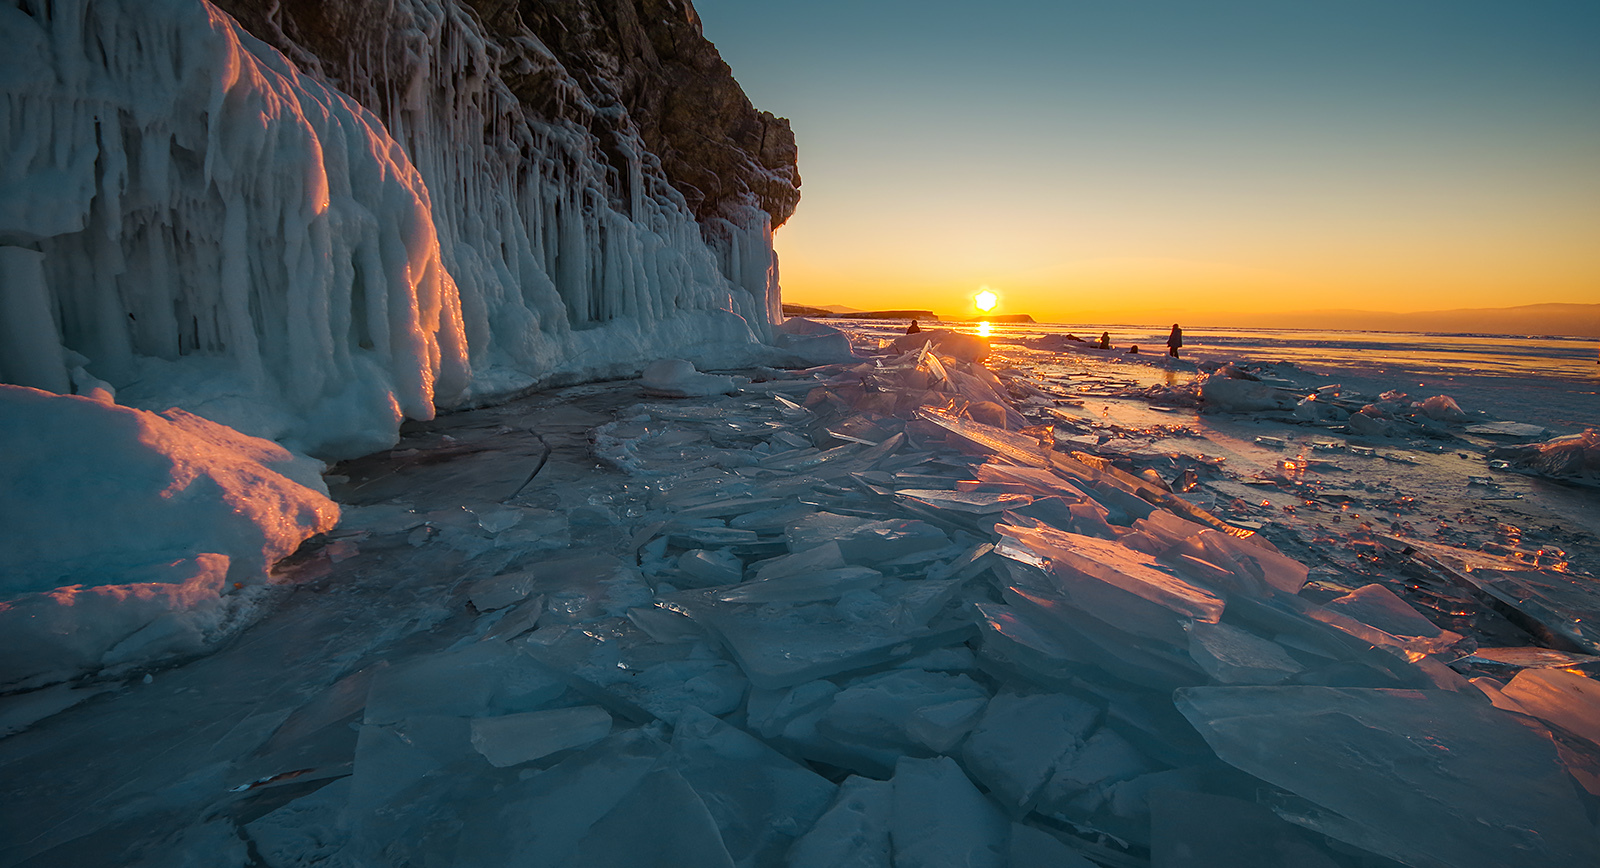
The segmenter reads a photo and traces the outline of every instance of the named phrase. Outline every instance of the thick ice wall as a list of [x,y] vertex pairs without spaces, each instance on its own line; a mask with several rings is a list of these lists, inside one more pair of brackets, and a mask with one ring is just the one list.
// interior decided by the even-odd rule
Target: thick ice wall
[[[655,357],[689,355],[768,339],[779,301],[769,218],[752,192],[726,202],[703,230],[620,105],[596,105],[531,33],[516,37],[512,51],[488,38],[478,18],[449,0],[349,4],[320,14],[354,16],[342,38],[337,91],[314,57],[277,32],[295,65],[203,0],[81,4],[72,0],[29,0],[0,14],[8,64],[0,69],[0,137],[12,158],[0,171],[0,245],[17,249],[0,260],[10,352],[0,357],[0,379],[64,391],[110,381],[126,403],[160,409],[173,404],[326,458],[360,454],[392,443],[399,419],[541,383],[631,373]],[[500,76],[507,63],[555,106],[547,117],[532,112]]]
[[[247,3],[221,1],[249,27],[380,114],[432,189],[444,261],[461,287],[475,367],[504,366],[474,383],[474,394],[487,394],[549,376],[571,358],[590,376],[636,370],[643,360],[728,337],[730,320],[764,340],[781,316],[771,227],[788,218],[798,197],[792,138],[785,121],[754,111],[699,28],[691,6],[652,11],[627,0],[522,7],[464,4],[451,0],[357,0],[335,6],[292,4],[266,14]],[[688,319],[696,328],[662,329],[670,319]],[[599,335],[569,336],[561,311],[574,329]]]
[[52,336],[88,360],[88,370],[122,388],[134,402],[189,404],[229,424],[327,454],[350,454],[384,445],[402,413],[423,419],[464,392],[471,378],[458,293],[439,255],[427,186],[375,116],[353,100],[301,74],[211,6],[191,0],[85,4],[39,0],[5,12],[6,55],[13,59],[4,87],[7,165],[0,244],[37,250],[52,318],[9,326]]
[[[724,204],[703,230],[646,145],[626,108],[579,82],[531,32],[490,34],[482,22],[453,1],[412,0],[394,4],[352,4],[364,17],[353,39],[379,47],[366,60],[340,65],[342,86],[384,116],[431,189],[444,260],[461,287],[475,362],[502,364],[524,370],[542,354],[531,338],[559,338],[568,323],[578,330],[614,326],[619,333],[686,311],[727,311],[738,315],[763,339],[778,316],[776,268],[771,246],[771,218],[752,194]],[[539,78],[551,110],[535,114],[502,75]],[[589,366],[637,359],[612,352],[616,359],[590,359]],[[557,344],[559,354],[604,351]],[[493,392],[499,383],[479,383],[476,392]]]

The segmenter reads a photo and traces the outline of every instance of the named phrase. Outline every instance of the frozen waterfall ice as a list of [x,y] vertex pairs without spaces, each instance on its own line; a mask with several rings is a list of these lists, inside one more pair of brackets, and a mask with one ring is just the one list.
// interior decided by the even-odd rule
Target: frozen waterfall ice
[[[753,204],[736,205],[702,229],[636,137],[618,139],[631,164],[626,201],[614,201],[598,141],[569,121],[531,122],[508,108],[515,99],[495,74],[483,26],[453,2],[410,0],[393,11],[416,21],[396,54],[377,52],[344,87],[379,99],[393,129],[354,98],[303,72],[203,0],[107,1],[29,0],[0,9],[1,99],[0,282],[5,285],[0,380],[63,392],[108,383],[122,402],[158,410],[174,405],[323,458],[351,457],[392,444],[399,420],[549,382],[633,373],[652,359],[693,354],[714,363],[751,358],[777,318],[777,281],[768,216]],[[403,92],[380,88],[379,81],[408,81]]]

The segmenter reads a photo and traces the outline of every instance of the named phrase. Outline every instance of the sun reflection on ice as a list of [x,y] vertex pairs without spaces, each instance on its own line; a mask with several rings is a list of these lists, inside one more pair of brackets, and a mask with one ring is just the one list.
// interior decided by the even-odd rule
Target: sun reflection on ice
[[982,321],[978,325],[977,331],[980,337],[988,337],[991,335],[992,327],[990,322],[986,321]]

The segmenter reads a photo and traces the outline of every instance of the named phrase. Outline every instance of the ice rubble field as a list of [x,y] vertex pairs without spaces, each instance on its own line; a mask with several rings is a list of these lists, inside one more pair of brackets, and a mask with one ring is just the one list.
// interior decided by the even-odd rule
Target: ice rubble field
[[[914,350],[742,384],[736,396],[605,404],[606,386],[568,390],[559,404],[448,417],[395,452],[339,466],[332,491],[347,508],[343,525],[279,572],[302,590],[233,649],[129,687],[0,742],[7,830],[0,864],[415,865],[761,865],[1450,866],[1597,863],[1600,693],[1586,676],[1597,637],[1572,615],[1574,575],[1421,541],[1403,556],[1462,583],[1569,649],[1502,647],[1439,626],[1379,582],[1330,595],[1301,562],[1173,493],[1165,482],[1049,442],[1056,400],[961,357]],[[108,738],[107,782],[48,796],[37,785],[89,735]],[[192,759],[141,744],[95,714],[98,702],[158,743],[188,744]],[[191,744],[164,722],[178,703],[191,703],[205,738]],[[646,388],[705,382],[675,365]],[[64,687],[34,694],[36,706],[83,701]]]

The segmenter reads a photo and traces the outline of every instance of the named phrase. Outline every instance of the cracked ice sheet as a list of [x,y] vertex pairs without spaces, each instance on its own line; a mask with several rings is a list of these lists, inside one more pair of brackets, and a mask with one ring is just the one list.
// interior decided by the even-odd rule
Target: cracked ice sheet
[[1418,868],[1464,868],[1529,864],[1600,865],[1600,842],[1548,735],[1477,698],[1452,692],[1297,686],[1289,687],[1199,687],[1179,690],[1174,701],[1224,760],[1313,804],[1279,806],[1285,818]]
[[789,687],[814,679],[912,656],[934,648],[961,643],[975,629],[969,618],[927,619],[912,617],[896,596],[910,598],[920,582],[886,582],[877,593],[867,590],[847,591],[838,602],[820,602],[794,605],[728,602],[718,598],[729,589],[721,588],[679,592],[659,600],[657,604],[690,617],[720,635],[752,684],[765,690]]
[[997,532],[1016,539],[1037,554],[1049,558],[1059,567],[1068,568],[1083,578],[1098,580],[1168,608],[1181,615],[1209,623],[1217,623],[1223,611],[1224,601],[1218,594],[1176,575],[1153,557],[1114,542],[1092,537],[1058,531],[1047,527],[1027,528],[1003,524],[996,527]]

